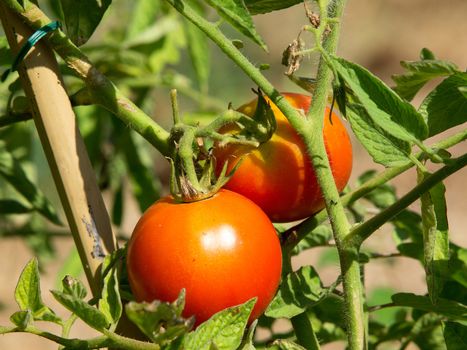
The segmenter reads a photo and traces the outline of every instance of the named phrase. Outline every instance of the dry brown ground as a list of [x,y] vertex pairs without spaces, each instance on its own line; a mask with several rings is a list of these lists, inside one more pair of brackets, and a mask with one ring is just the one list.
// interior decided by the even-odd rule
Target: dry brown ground
[[[388,82],[391,74],[400,72],[399,61],[405,59],[417,59],[420,48],[427,47],[434,51],[440,58],[453,60],[461,67],[467,67],[467,22],[465,18],[467,11],[467,2],[463,0],[440,1],[434,0],[393,0],[379,1],[351,0],[348,5],[345,18],[340,48],[341,55],[366,66]],[[31,253],[20,240],[3,238],[0,242],[0,264],[1,268],[0,281],[0,325],[9,324],[8,316],[17,309],[13,297],[16,280],[24,266],[31,257]],[[367,266],[367,286],[370,291],[373,287],[390,286],[401,291],[420,293],[426,292],[423,271],[419,264],[409,259],[399,259],[392,262],[378,261]],[[281,52],[297,33],[301,25],[305,23],[301,5],[280,13],[272,14],[255,19],[259,30],[265,36],[273,57],[280,57]],[[466,218],[467,208],[465,178],[467,171],[463,170],[451,177],[446,181],[450,228],[453,241],[462,246],[467,246]],[[52,343],[29,334],[0,336],[0,350],[34,349],[41,350],[57,349]],[[56,305],[47,291],[55,287],[56,274],[71,248],[71,242],[64,240],[57,242],[59,257],[54,263],[47,265],[42,276],[42,286],[45,302],[52,306]],[[383,227],[366,244],[381,252],[395,251],[387,232]],[[355,165],[353,179],[362,172],[374,166],[364,151],[355,144]],[[414,173],[409,173],[397,179],[394,183],[397,187],[399,194],[403,194],[414,185]],[[319,271],[325,283],[332,282],[338,273],[338,266],[330,266]],[[316,262],[318,254],[314,252],[296,260],[295,264]],[[80,337],[92,335],[92,332],[83,324],[73,331],[73,335]],[[342,344],[326,345],[322,350],[343,349]],[[467,148],[465,144],[457,147],[454,152],[458,154],[466,152]],[[287,82],[278,79],[277,84],[284,89],[288,88]],[[128,220],[128,227],[132,226],[137,218],[133,217]],[[281,72],[282,66],[275,69]],[[280,22],[280,30],[276,29]],[[61,310],[60,306],[53,309]]]

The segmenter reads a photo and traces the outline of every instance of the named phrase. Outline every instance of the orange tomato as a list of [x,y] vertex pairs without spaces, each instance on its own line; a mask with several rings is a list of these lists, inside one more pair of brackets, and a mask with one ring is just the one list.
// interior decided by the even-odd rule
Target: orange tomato
[[[303,219],[324,208],[324,202],[311,161],[307,155],[304,143],[283,114],[275,105],[271,104],[277,123],[277,130],[270,140],[262,144],[257,148],[229,144],[223,147],[217,146],[214,150],[214,155],[217,160],[217,173],[221,170],[224,163],[228,160],[228,171],[232,170],[241,158],[241,164],[225,187],[230,190],[242,194],[260,206],[273,222],[285,222]],[[329,118],[330,109],[326,108],[323,133],[327,153],[336,185],[339,191],[345,187],[351,174],[352,164],[352,146],[347,131],[338,116],[333,112]],[[311,96],[293,93],[283,93],[284,97],[295,107],[307,112],[311,102]],[[257,103],[256,99],[238,108],[239,111],[249,116],[254,115]],[[229,126],[222,131],[232,131],[236,127]]]
[[128,245],[127,266],[129,280],[132,291],[138,301],[151,301],[155,299],[171,302],[176,299],[182,287],[186,290],[186,303],[183,315],[188,316],[195,315],[197,325],[224,308],[244,303],[251,298],[258,297],[250,318],[250,322],[260,316],[272,299],[280,282],[282,260],[280,244],[275,230],[270,220],[258,206],[248,199],[236,193],[222,189],[210,198],[190,203],[177,203],[170,197],[163,198],[152,205],[142,216],[136,226]]

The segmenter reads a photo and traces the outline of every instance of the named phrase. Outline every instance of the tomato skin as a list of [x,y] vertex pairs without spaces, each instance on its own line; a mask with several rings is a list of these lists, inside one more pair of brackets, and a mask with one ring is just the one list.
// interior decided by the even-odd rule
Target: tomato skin
[[[276,105],[271,104],[277,123],[277,128],[272,138],[255,149],[245,146],[233,145],[219,146],[214,149],[214,155],[217,161],[217,172],[219,173],[224,163],[228,160],[228,171],[232,170],[240,158],[242,162],[232,177],[224,187],[241,194],[252,200],[261,207],[273,222],[288,222],[305,218],[324,208],[324,201],[311,162],[307,154],[305,144]],[[352,147],[349,136],[343,124],[334,112],[329,118],[330,109],[326,108],[323,133],[326,149],[337,188],[340,192],[346,185],[350,176],[352,167]],[[307,112],[311,102],[311,97],[306,95],[291,93],[283,93],[284,97],[295,107]],[[256,99],[239,108],[244,114],[252,116],[256,109],[257,101]],[[226,127],[222,132],[235,131],[235,127]]]
[[250,322],[261,315],[274,296],[280,280],[282,264],[281,248],[276,232],[269,219],[257,205],[239,194],[225,190],[221,190],[212,197],[191,203],[175,203],[171,197],[163,198],[152,205],[142,216],[136,226],[128,245],[127,266],[129,280],[132,291],[138,301],[151,301],[155,299],[171,302],[175,300],[183,287],[186,291],[186,303],[183,315],[187,317],[195,315],[197,325],[211,317],[215,313],[225,308],[243,303],[254,297],[258,299],[250,317]]

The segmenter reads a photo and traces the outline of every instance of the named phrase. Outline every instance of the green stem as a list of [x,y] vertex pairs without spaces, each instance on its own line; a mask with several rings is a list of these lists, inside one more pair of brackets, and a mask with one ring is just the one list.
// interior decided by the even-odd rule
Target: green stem
[[172,108],[173,120],[174,125],[181,123],[181,118],[179,112],[178,102],[177,95],[177,91],[176,89],[172,89],[170,92],[171,104]]
[[[403,165],[385,170],[376,176],[366,182],[354,190],[342,196],[341,200],[344,205],[348,205],[365,196],[379,186],[389,181],[414,166],[412,162],[408,161]],[[319,225],[323,223],[327,218],[326,210],[323,210],[298,225],[293,227],[286,231],[281,236],[283,250],[291,251],[298,243]],[[467,130],[464,130],[431,146],[432,149],[447,149],[467,139]],[[420,152],[417,156],[418,158],[422,156],[424,152]]]
[[0,326],[0,334],[17,333],[30,333],[52,341],[56,343],[71,349],[98,349],[110,347],[127,350],[159,350],[160,346],[157,344],[150,343],[129,338],[121,336],[115,333],[104,330],[104,335],[85,340],[64,338],[48,332],[44,331],[32,326],[28,326],[23,330],[16,327],[6,327]]
[[[48,35],[48,41],[52,47],[63,59],[76,75],[83,79],[88,89],[92,102],[101,105],[115,115],[140,134],[152,144],[164,155],[169,155],[169,133],[159,125],[151,118],[120,92],[116,86],[104,75],[95,68],[90,61],[73,43],[61,30],[57,30]],[[11,10],[17,14],[29,25],[36,30],[52,21],[42,12],[40,8],[31,2],[25,2],[24,8],[15,0],[2,0]]]
[[[340,259],[341,273],[343,281],[347,336],[349,349],[354,350],[362,350],[367,348],[363,302],[358,247],[345,244],[345,239],[350,231],[350,224],[347,219],[342,201],[334,181],[326,151],[322,133],[315,130],[323,130],[324,120],[329,88],[334,74],[326,61],[326,55],[332,55],[336,52],[340,29],[340,22],[338,21],[332,25],[331,32],[324,36],[324,41],[320,50],[322,54],[318,68],[316,88],[314,92],[313,99],[307,118],[308,122],[303,132],[308,153],[312,161],[316,176],[324,198],[327,212],[330,220]],[[328,10],[332,11],[329,17],[342,18],[346,0],[333,1],[331,8],[329,1],[320,2],[321,31],[327,26]],[[320,45],[319,40],[322,38],[317,38],[316,45]]]
[[319,342],[315,333],[312,324],[305,312],[291,318],[291,322],[298,342],[301,345],[306,349],[311,350],[319,350],[320,348]]
[[446,165],[427,177],[420,183],[395,203],[360,225],[353,229],[346,239],[347,243],[355,246],[359,246],[376,230],[419,198],[424,193],[431,189],[435,185],[462,168],[467,165],[467,154],[465,154],[453,160],[447,165]]

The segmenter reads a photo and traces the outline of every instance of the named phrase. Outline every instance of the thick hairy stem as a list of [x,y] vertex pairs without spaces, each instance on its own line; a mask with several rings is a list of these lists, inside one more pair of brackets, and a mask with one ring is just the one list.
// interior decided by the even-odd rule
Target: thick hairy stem
[[[347,246],[343,244],[345,237],[349,234],[350,228],[340,196],[334,181],[324,143],[322,132],[315,132],[319,130],[323,130],[324,120],[329,88],[332,78],[332,71],[325,59],[324,55],[331,55],[335,53],[340,32],[340,22],[336,21],[332,24],[330,33],[324,35],[322,47],[322,54],[318,68],[317,83],[313,98],[313,102],[307,117],[307,124],[303,133],[305,137],[305,143],[317,176],[318,183],[325,199],[326,210],[330,220],[340,259],[341,273],[343,281],[346,316],[346,325],[349,348],[353,350],[361,350],[367,348],[364,316],[362,291],[358,253],[357,247]],[[328,17],[341,18],[345,6],[346,0],[339,0],[332,3],[332,13],[327,13],[331,8],[326,1],[320,2],[321,25],[327,25]]]

